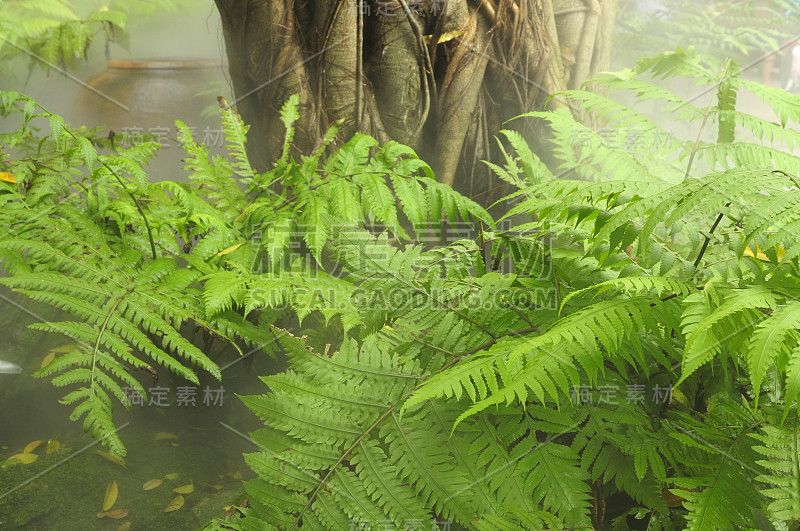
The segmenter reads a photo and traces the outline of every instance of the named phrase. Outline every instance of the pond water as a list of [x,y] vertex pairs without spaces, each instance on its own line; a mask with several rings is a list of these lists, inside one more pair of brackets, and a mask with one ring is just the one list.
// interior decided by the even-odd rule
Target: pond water
[[[55,529],[199,529],[243,497],[242,479],[253,477],[242,458],[242,453],[257,450],[246,435],[263,425],[234,395],[262,394],[266,389],[257,376],[276,372],[276,363],[260,350],[241,358],[229,349],[208,353],[223,369],[223,382],[201,375],[199,386],[174,378],[159,366],[157,383],[149,373],[135,374],[148,392],[149,403],[135,405],[128,411],[116,404],[114,419],[129,453],[122,463],[109,458],[105,448],[82,430],[82,421],[68,421],[72,408],[57,401],[73,388],[55,388],[48,380],[31,377],[51,351],[68,347],[69,339],[26,328],[26,324],[57,318],[53,311],[0,288],[0,326],[5,332],[0,357],[23,368],[20,374],[0,374],[0,529],[50,530]],[[99,518],[110,483],[117,485],[117,498],[107,517]],[[32,462],[11,464],[6,461],[10,456],[26,452],[26,446]],[[181,493],[183,504],[177,511],[164,511]],[[147,490],[142,487],[149,482],[157,487]]]

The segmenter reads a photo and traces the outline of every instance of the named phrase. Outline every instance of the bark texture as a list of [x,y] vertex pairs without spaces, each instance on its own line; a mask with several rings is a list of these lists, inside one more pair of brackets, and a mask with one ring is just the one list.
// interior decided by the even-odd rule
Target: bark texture
[[[358,131],[373,135],[382,142],[394,140],[411,146],[433,165],[438,179],[485,203],[504,192],[481,161],[494,158],[496,147],[493,137],[508,119],[525,112],[542,109],[548,96],[557,90],[580,87],[588,78],[608,68],[610,44],[618,0],[214,0],[220,13],[238,111],[251,126],[250,148],[252,160],[264,171],[281,145],[283,130],[278,111],[291,94],[299,92],[302,114],[294,144],[299,153],[308,152],[331,123],[341,121],[340,143]],[[509,126],[518,128],[536,146],[536,130],[522,120]]]

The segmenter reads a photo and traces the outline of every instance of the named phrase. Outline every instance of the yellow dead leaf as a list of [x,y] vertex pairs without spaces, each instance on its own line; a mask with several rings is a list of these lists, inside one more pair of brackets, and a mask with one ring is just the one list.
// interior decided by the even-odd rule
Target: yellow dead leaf
[[[763,251],[756,242],[756,253],[753,252],[750,246],[747,246],[744,252],[744,256],[748,256],[766,262],[770,262],[769,258]],[[786,250],[780,246],[776,246],[776,254],[779,263],[786,253]]]
[[106,459],[127,469],[124,459],[121,458],[109,452],[104,452],[97,449],[96,453]]
[[[454,31],[442,33],[437,42],[439,44],[447,42],[463,35],[465,31],[463,29]],[[433,36],[431,35],[424,35],[423,38],[426,44],[430,44]]]
[[253,205],[252,203],[246,207],[236,219],[235,221],[238,222],[245,218],[246,215]]
[[180,487],[174,488],[173,491],[179,494],[188,494],[193,492],[194,491],[194,487],[193,482],[189,482],[191,483]]
[[18,462],[24,464],[29,464],[35,462],[38,458],[38,454],[28,453],[20,453],[22,454],[17,454],[10,457],[8,461],[13,463]]
[[76,343],[65,344],[48,350],[49,352],[58,353],[69,353],[76,349],[79,345]]
[[42,440],[37,440],[30,443],[23,449],[23,453],[28,454],[32,453],[35,449],[39,447],[43,442]]
[[130,529],[131,529],[132,525],[130,521],[127,521],[120,525],[117,529],[117,531],[126,531]]
[[48,365],[54,360],[56,353],[52,351],[50,351],[43,359],[41,365],[41,369],[45,368]]
[[179,438],[175,435],[167,432],[160,432],[155,435],[155,440],[162,440],[175,439]]
[[108,486],[105,494],[102,511],[108,511],[115,503],[117,499],[118,495],[118,489],[117,485],[115,481],[111,481]]
[[183,507],[185,501],[184,500],[183,496],[179,495],[173,499],[167,506],[163,512],[170,512],[175,511]]
[[211,484],[203,481],[198,481],[198,484],[204,487],[214,489],[218,491],[222,489],[222,485]]
[[170,473],[168,474],[164,475],[165,479],[172,480],[176,479],[180,476],[179,475],[178,473]]
[[218,257],[226,255],[234,251],[247,243],[248,242],[242,242],[231,246],[216,254]]
[[61,448],[61,443],[57,440],[48,440],[46,450],[47,455],[51,454],[57,451]]
[[152,479],[154,480],[147,481],[143,486],[143,490],[148,491],[146,490],[151,490],[156,488],[162,484],[163,480],[159,479]]
[[[97,514],[97,518],[101,518],[108,517],[114,519],[121,519],[127,517],[129,513],[129,511],[125,509],[116,509],[118,510],[105,511]],[[131,528],[129,524],[125,529]],[[119,527],[122,528],[122,526]]]
[[15,184],[16,180],[13,174],[6,172],[0,172],[0,181],[7,182]]

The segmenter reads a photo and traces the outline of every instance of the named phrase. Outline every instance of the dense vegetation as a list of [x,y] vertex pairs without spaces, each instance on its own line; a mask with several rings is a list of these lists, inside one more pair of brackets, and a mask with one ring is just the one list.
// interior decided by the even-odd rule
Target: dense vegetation
[[[800,266],[798,160],[800,97],[742,79],[734,63],[715,64],[691,50],[677,49],[594,81],[633,103],[578,89],[561,94],[576,110],[532,113],[518,120],[544,120],[552,127],[555,165],[546,166],[517,133],[506,131],[500,142],[506,161],[489,167],[517,189],[507,215],[495,221],[481,207],[434,180],[430,169],[410,148],[357,134],[327,157],[335,126],[316,151],[296,161],[290,153],[298,100],[293,97],[281,111],[286,133],[282,156],[266,174],[252,170],[245,151],[246,127],[226,102],[220,101],[229,157],[212,157],[179,122],[190,183],[149,183],[143,167],[157,146],[148,143],[113,152],[90,131],[75,129],[22,94],[1,92],[3,117],[20,117],[20,128],[1,137],[0,256],[9,275],[1,281],[32,298],[64,309],[71,318],[35,326],[77,339],[81,347],[59,357],[39,373],[70,389],[64,400],[92,433],[119,455],[125,449],[113,426],[112,403],[127,401],[126,387],[144,393],[140,380],[162,367],[196,382],[195,366],[218,377],[218,366],[188,339],[195,333],[256,347],[277,340],[290,369],[264,378],[266,394],[241,398],[266,424],[251,436],[261,450],[245,457],[259,478],[245,483],[250,507],[215,526],[242,528],[444,527],[448,523],[476,529],[563,528],[734,529],[796,529],[800,518],[800,346]],[[775,110],[779,124],[736,110],[738,96],[750,92]],[[664,77],[690,80],[710,103],[705,107],[654,82]],[[672,119],[656,123],[644,112],[650,102]],[[35,126],[46,123],[50,133],[39,134]],[[692,131],[685,139],[672,130]]]

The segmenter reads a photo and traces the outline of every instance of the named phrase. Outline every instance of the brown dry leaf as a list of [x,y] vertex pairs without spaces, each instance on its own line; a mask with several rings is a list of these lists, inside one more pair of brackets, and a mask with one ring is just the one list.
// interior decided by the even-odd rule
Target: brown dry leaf
[[118,487],[115,481],[111,481],[108,486],[105,495],[103,503],[102,511],[107,512],[115,503],[117,499],[118,495]]
[[23,453],[28,454],[32,453],[35,449],[39,447],[43,442],[42,440],[31,441],[23,450]]
[[11,456],[8,460],[10,463],[15,461],[24,464],[29,464],[35,462],[38,458],[38,454],[28,453],[22,453]]
[[97,514],[97,518],[102,518],[106,517],[114,519],[121,519],[127,517],[130,512],[126,509],[116,509],[118,510],[105,511]]
[[7,182],[14,184],[16,184],[16,180],[13,174],[6,172],[0,172],[0,181]]
[[662,490],[662,496],[668,507],[672,508],[681,507],[686,500],[683,498],[674,494],[667,489]]
[[168,505],[163,512],[170,512],[178,510],[183,507],[185,501],[182,495],[179,495],[173,499]]
[[151,490],[156,488],[162,484],[163,480],[159,479],[154,479],[146,482],[143,486],[143,490],[148,491],[146,490]]
[[174,488],[173,491],[179,494],[188,494],[193,492],[194,491],[194,487],[193,482],[189,482],[191,483],[180,487]]

